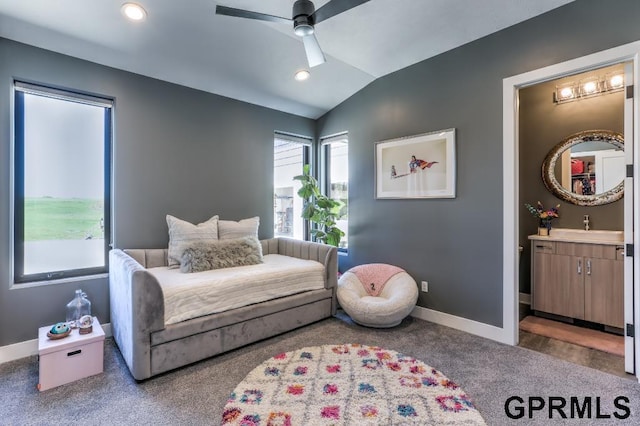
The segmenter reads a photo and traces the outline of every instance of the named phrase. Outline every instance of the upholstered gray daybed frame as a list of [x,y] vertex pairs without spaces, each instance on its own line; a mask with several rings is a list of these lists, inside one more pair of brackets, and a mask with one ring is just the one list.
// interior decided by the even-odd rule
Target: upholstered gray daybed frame
[[282,238],[261,240],[263,254],[278,254],[317,261],[325,266],[325,288],[296,294],[219,313],[200,317],[169,325],[164,325],[164,302],[162,289],[157,280],[146,268],[167,266],[167,249],[141,249],[125,250],[115,249],[110,252],[110,311],[113,336],[135,380],[142,380],[186,365],[320,320],[336,314],[337,263],[337,249],[328,245]]

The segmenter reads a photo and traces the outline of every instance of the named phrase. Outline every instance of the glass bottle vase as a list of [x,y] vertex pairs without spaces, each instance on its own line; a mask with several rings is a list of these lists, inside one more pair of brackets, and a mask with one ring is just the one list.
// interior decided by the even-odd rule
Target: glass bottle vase
[[66,306],[66,321],[70,327],[75,328],[78,326],[77,322],[82,316],[87,315],[91,315],[91,303],[87,297],[86,293],[79,289],[75,291],[75,295],[74,299],[69,302]]

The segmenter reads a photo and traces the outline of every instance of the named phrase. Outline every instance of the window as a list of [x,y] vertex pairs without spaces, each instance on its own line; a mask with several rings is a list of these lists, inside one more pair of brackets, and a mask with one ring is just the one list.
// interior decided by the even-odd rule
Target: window
[[309,164],[312,140],[294,136],[276,133],[274,139],[274,236],[284,236],[302,240],[306,239],[308,232],[308,223],[301,216],[303,205],[303,201],[297,194],[301,185],[299,181],[294,181],[293,177],[302,174],[304,164]]
[[112,100],[104,99],[15,81],[14,209],[14,282],[20,283],[94,274],[106,272],[109,246],[110,224],[110,181]]
[[345,233],[339,244],[340,251],[346,251],[348,247],[348,183],[349,179],[348,164],[348,138],[346,133],[321,139],[320,142],[322,149],[323,173],[322,179],[324,183],[324,190],[326,195],[333,199],[341,201],[342,205],[339,214],[337,224],[338,228]]

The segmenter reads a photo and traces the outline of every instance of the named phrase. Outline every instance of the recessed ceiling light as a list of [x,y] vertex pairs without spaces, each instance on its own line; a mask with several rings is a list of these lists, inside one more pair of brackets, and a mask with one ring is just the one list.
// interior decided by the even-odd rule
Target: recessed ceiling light
[[135,21],[141,21],[145,19],[147,14],[143,7],[135,3],[124,3],[121,8],[121,13],[129,19]]
[[298,81],[302,81],[307,80],[310,76],[310,72],[307,70],[300,70],[295,73],[294,78]]

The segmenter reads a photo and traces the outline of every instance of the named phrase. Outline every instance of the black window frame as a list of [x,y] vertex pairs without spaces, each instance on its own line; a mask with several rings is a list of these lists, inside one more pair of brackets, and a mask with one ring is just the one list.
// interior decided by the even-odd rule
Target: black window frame
[[[14,147],[13,164],[14,168],[13,199],[13,283],[18,284],[41,282],[76,277],[96,275],[108,273],[109,269],[108,259],[111,246],[111,185],[114,99],[54,87],[14,80]],[[99,267],[59,270],[28,274],[24,274],[24,257],[25,243],[24,239],[25,203],[25,94],[48,97],[64,101],[88,104],[99,106],[104,108],[104,193],[103,209],[104,227],[104,266]]]

